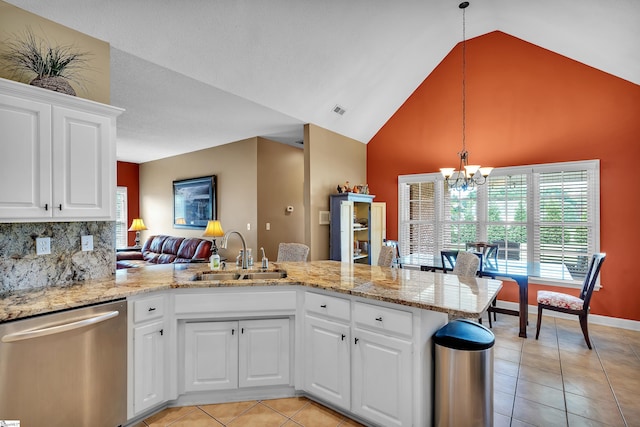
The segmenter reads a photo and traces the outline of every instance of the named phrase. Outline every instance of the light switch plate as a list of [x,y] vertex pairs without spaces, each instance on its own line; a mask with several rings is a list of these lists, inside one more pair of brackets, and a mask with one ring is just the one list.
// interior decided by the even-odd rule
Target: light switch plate
[[43,255],[50,254],[51,252],[51,246],[50,237],[42,237],[40,238],[36,238],[36,254],[39,255]]
[[93,236],[91,235],[84,235],[86,236],[81,236],[81,241],[82,251],[93,251]]

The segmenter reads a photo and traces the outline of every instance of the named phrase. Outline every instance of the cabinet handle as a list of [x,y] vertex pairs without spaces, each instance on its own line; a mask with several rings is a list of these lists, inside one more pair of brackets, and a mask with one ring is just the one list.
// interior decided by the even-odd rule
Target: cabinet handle
[[342,333],[341,338],[343,342],[344,340],[346,337],[346,336],[347,335],[343,334]]
[[323,304],[319,306],[322,308],[327,308],[327,305],[325,304]]
[[354,344],[357,344],[359,340],[359,338],[354,338]]
[[45,208],[44,206],[45,211],[48,211],[48,204],[45,204]]
[[236,330],[232,328],[232,335],[234,335],[235,331]]
[[59,204],[59,210],[62,211],[62,204]]
[[159,331],[161,336],[163,336],[163,329],[162,329]]
[[149,307],[148,310],[150,312],[154,311],[157,309],[154,307]]
[[382,320],[382,317],[378,317],[374,319],[377,321],[382,322],[383,318]]
[[244,328],[241,328],[241,334],[244,334]]

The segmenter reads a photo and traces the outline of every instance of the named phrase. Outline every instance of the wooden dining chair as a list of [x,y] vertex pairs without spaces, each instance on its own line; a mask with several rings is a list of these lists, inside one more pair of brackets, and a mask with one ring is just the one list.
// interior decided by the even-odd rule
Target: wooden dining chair
[[602,264],[606,258],[606,253],[596,253],[592,257],[579,297],[571,295],[557,292],[547,291],[538,291],[537,295],[538,311],[538,315],[535,339],[538,340],[541,324],[543,309],[551,310],[564,313],[573,314],[578,316],[581,328],[588,348],[593,349],[589,338],[587,317],[589,312],[589,305],[592,295]]

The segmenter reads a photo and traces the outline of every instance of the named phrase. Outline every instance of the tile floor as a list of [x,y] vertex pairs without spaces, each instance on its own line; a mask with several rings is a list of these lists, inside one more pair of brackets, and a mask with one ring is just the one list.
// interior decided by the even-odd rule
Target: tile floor
[[[512,316],[498,315],[498,321],[494,322],[493,331],[496,336],[494,351],[494,427],[557,426],[640,426],[640,332],[590,324],[590,332],[594,349],[589,351],[584,341],[577,319],[568,320],[544,316],[539,341],[534,340],[536,315],[530,317],[527,339],[518,338],[518,319]],[[333,411],[303,397],[295,398],[196,406],[167,409],[148,418],[134,427],[170,426],[175,427],[225,426],[344,427],[361,425]]]

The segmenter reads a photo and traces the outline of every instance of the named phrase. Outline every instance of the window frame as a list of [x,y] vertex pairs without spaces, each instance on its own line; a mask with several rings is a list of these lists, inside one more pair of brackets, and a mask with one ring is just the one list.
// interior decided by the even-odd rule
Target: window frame
[[[539,174],[553,172],[569,172],[586,170],[588,175],[587,188],[587,210],[589,217],[587,225],[590,230],[588,252],[593,253],[600,252],[600,168],[599,160],[590,160],[518,166],[495,168],[489,177],[516,175],[524,175],[526,180],[527,240],[527,248],[526,253],[527,261],[533,261],[540,248],[535,248],[535,237],[536,229],[540,223],[536,214],[540,204],[540,187],[535,187],[539,179]],[[398,175],[398,235],[400,256],[408,255],[406,239],[406,228],[418,222],[409,219],[408,202],[404,200],[408,185],[426,182],[434,182],[435,214],[435,236],[434,255],[446,248],[441,247],[444,241],[445,207],[444,198],[446,193],[444,179],[441,173],[422,173],[424,174]],[[476,186],[476,211],[477,241],[487,241],[489,223],[488,216],[489,197],[487,185]],[[582,287],[583,280],[565,280],[535,277],[535,283],[574,288]]]
[[[115,235],[114,238],[114,245],[116,249],[120,249],[125,248],[129,246],[128,241],[128,223],[129,225],[128,216],[128,188],[125,186],[116,186],[116,196],[115,200],[116,206],[116,214],[114,230]],[[117,213],[118,209],[117,204],[118,204],[119,194],[123,194],[123,205],[122,209],[124,218],[124,238],[125,246],[118,246],[118,235],[117,224],[120,222]]]

